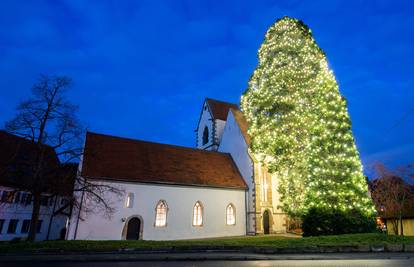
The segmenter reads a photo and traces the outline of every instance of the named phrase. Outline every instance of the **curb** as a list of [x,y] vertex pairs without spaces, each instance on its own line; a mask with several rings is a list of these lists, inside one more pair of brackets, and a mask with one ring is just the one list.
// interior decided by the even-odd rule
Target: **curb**
[[288,248],[256,247],[222,246],[177,246],[146,248],[121,248],[117,250],[76,250],[78,249],[67,250],[56,248],[35,249],[31,251],[17,253],[13,252],[0,252],[0,256],[34,255],[78,255],[107,254],[161,254],[172,253],[176,254],[189,253],[249,253],[266,255],[277,254],[303,254],[348,253],[375,253],[390,252],[394,253],[398,252],[403,253],[414,253],[414,244],[388,244],[386,245],[369,245],[347,246],[318,246],[310,247]]

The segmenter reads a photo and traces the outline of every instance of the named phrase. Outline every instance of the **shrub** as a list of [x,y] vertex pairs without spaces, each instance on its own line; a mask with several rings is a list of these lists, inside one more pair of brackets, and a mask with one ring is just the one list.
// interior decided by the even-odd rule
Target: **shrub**
[[302,217],[303,225],[302,223],[303,236],[335,235],[341,234],[364,233],[376,232],[375,218],[367,216],[360,212],[355,210],[345,212],[345,211],[329,209],[312,208]]

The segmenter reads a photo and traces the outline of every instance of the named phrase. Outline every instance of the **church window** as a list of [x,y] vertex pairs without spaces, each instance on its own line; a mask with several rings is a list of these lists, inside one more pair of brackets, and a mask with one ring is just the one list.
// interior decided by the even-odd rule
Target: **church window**
[[203,137],[202,144],[204,145],[208,143],[209,139],[209,133],[208,128],[206,125],[203,132]]
[[203,220],[203,209],[201,203],[198,201],[197,201],[194,206],[193,209],[193,226],[202,226]]
[[128,193],[127,196],[125,204],[126,209],[127,208],[132,208],[133,206],[134,198],[134,194],[132,193]]
[[260,162],[258,165],[258,170],[259,180],[261,183],[261,198],[264,202],[268,201],[268,195],[267,193],[268,189],[267,178],[267,174],[265,168],[265,166],[264,168]]
[[162,200],[160,200],[157,205],[156,207],[156,211],[155,226],[158,227],[162,227],[166,226],[167,212],[168,207],[167,206],[166,202]]
[[233,205],[231,204],[229,204],[226,209],[226,224],[229,225],[235,225],[235,209]]

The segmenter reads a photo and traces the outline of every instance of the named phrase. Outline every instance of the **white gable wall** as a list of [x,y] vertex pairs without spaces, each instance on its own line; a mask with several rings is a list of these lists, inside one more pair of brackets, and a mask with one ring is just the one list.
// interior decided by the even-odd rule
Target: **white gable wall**
[[226,123],[226,121],[221,120],[217,119],[215,121],[215,133],[216,143],[219,144],[221,143],[223,132],[224,134],[224,130]]
[[[154,184],[124,183],[110,183],[125,189],[125,195],[122,199],[118,199],[113,195],[107,195],[113,202],[115,212],[110,219],[98,213],[90,213],[83,216],[83,220],[77,220],[77,212],[74,212],[69,229],[68,239],[105,240],[122,240],[122,232],[128,218],[135,216],[143,219],[143,240],[164,240],[185,239],[204,238],[226,236],[240,236],[246,234],[245,197],[245,190],[238,190],[189,186],[181,186]],[[164,200],[168,204],[167,227],[155,227],[155,207],[160,200]],[[192,226],[193,205],[199,200],[203,206],[203,226]],[[235,206],[236,212],[236,225],[226,225],[226,206],[231,203]],[[125,198],[128,193],[134,193],[132,208],[125,208]],[[76,225],[78,221],[77,233],[75,238]]]
[[219,152],[230,153],[233,159],[241,174],[249,188],[247,199],[247,214],[249,215],[248,224],[248,234],[255,234],[255,208],[253,195],[254,193],[254,185],[253,172],[254,168],[253,162],[248,153],[248,146],[237,123],[231,110],[230,110],[228,114],[227,121],[223,133],[219,148]]
[[[196,137],[197,139],[197,148],[202,149],[213,150],[214,135],[213,134],[213,119],[210,112],[206,101],[203,106],[202,111],[197,129]],[[203,135],[204,129],[207,125],[209,132],[209,136],[208,143],[204,145],[203,144]]]

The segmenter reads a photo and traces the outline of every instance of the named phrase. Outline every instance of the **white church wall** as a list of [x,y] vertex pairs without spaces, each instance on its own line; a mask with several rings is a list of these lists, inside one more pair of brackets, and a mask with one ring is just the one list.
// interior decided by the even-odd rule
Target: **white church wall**
[[[77,213],[74,212],[70,227],[68,239],[107,240],[122,240],[122,232],[128,218],[135,216],[143,219],[143,240],[164,240],[187,239],[245,235],[246,231],[245,210],[245,190],[237,190],[213,188],[190,186],[156,185],[132,183],[116,183],[125,189],[125,195],[123,199],[115,199],[114,195],[106,195],[112,200],[115,210],[110,219],[98,213],[92,213],[84,214],[81,220],[77,220]],[[155,227],[156,205],[160,200],[164,200],[168,207],[166,227]],[[203,226],[192,226],[193,207],[197,201],[201,201],[203,208]],[[226,206],[231,203],[235,206],[236,214],[236,225],[226,225]],[[132,192],[134,202],[131,208],[125,208],[125,197]],[[77,221],[78,226],[76,231]]]
[[219,144],[221,143],[222,137],[226,123],[227,122],[222,120],[216,119],[215,122],[215,134],[218,145]]
[[223,134],[219,148],[219,152],[230,153],[242,176],[247,184],[249,188],[248,195],[248,212],[249,216],[248,233],[255,233],[254,220],[255,207],[253,200],[254,187],[253,174],[253,162],[250,157],[248,153],[248,146],[231,110],[230,110],[228,115],[226,124],[224,129]]

